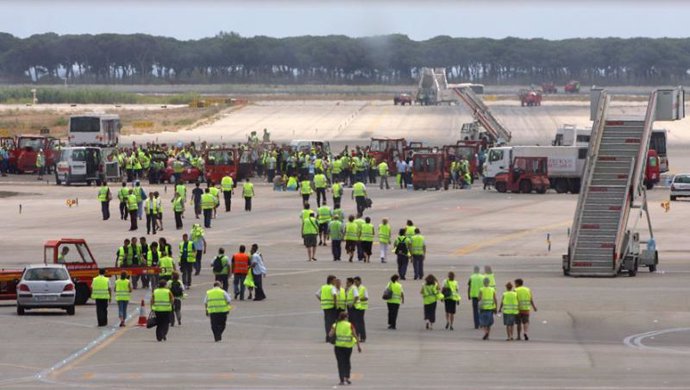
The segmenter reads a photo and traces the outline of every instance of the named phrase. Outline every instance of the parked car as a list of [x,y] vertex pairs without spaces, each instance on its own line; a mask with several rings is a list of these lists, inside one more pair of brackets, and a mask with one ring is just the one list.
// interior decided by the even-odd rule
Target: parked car
[[670,200],[674,202],[677,198],[684,197],[690,197],[690,173],[684,173],[675,175],[672,181],[671,185]]
[[22,276],[17,286],[17,315],[24,315],[25,310],[40,308],[56,308],[66,310],[68,315],[75,315],[75,286],[66,267],[61,264],[39,264],[37,265],[29,265],[23,271]]

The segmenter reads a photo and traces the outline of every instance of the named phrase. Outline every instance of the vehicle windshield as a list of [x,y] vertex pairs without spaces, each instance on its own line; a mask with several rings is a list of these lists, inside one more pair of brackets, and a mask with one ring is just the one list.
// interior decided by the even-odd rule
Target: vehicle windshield
[[44,143],[44,139],[40,138],[20,138],[19,141],[19,147],[22,148],[30,148],[36,151],[37,151],[42,148]]
[[503,150],[498,150],[492,149],[490,150],[489,151],[489,162],[492,162],[499,161],[503,160],[504,152]]
[[384,140],[372,140],[370,144],[370,151],[374,152],[385,151],[386,147],[386,141]]
[[33,268],[27,270],[24,275],[23,279],[27,281],[60,281],[69,280],[69,274],[65,269],[61,268]]
[[100,132],[100,118],[96,117],[72,117],[70,120],[70,132]]
[[673,182],[675,183],[686,184],[690,184],[690,176],[688,175],[676,175],[674,178]]
[[420,172],[434,172],[436,168],[436,159],[433,157],[422,157],[414,159],[414,167],[415,171]]
[[86,150],[82,149],[66,149],[62,151],[60,160],[63,161],[67,161],[71,159],[72,161],[76,161],[85,162],[86,160]]
[[208,154],[207,162],[216,164],[217,165],[234,165],[234,150],[210,150]]

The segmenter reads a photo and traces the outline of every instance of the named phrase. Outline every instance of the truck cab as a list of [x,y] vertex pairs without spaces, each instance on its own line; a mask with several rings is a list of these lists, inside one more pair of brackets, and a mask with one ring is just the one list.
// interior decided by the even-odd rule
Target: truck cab
[[43,150],[45,161],[46,172],[50,172],[55,163],[56,150],[59,145],[59,140],[48,136],[37,136],[25,135],[17,137],[16,147],[11,155],[10,160],[15,162],[16,171],[19,173],[32,173],[37,171],[36,160],[39,151]]
[[511,163],[508,170],[500,173],[495,178],[495,187],[498,192],[504,193],[509,191],[515,193],[531,193],[533,190],[540,194],[544,194],[550,185],[548,177],[547,157],[516,157]]
[[220,183],[223,177],[228,176],[232,177],[234,181],[237,180],[237,173],[239,165],[239,154],[237,149],[233,148],[222,148],[218,149],[211,149],[207,151],[205,162],[205,173],[207,182]]

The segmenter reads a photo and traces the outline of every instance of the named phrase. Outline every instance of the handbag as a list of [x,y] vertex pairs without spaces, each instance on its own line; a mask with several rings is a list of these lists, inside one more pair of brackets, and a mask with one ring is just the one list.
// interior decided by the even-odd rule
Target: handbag
[[453,294],[452,293],[451,289],[448,287],[443,287],[441,293],[442,291],[442,298],[451,298]]
[[389,284],[384,291],[382,297],[383,300],[388,300],[392,299],[392,296],[393,294]]
[[153,327],[157,326],[157,318],[155,312],[156,311],[150,311],[146,324],[147,329],[153,328]]

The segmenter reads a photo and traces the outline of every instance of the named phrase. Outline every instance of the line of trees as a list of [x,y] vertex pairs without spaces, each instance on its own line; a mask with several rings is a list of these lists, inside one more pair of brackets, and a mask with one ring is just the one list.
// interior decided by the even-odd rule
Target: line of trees
[[415,41],[402,34],[359,38],[340,36],[306,36],[285,38],[257,37],[242,37],[237,34],[220,32],[216,37],[185,41],[172,38],[138,34],[58,35],[50,32],[22,39],[0,32],[0,80],[10,82],[75,83],[321,83],[332,84],[413,84],[421,67],[446,67],[451,82],[476,82],[490,84],[523,84],[553,81],[559,83],[574,79],[587,83],[607,85],[681,84],[690,80],[690,39],[617,38],[550,40],[509,38],[502,39],[437,37],[423,41]]

